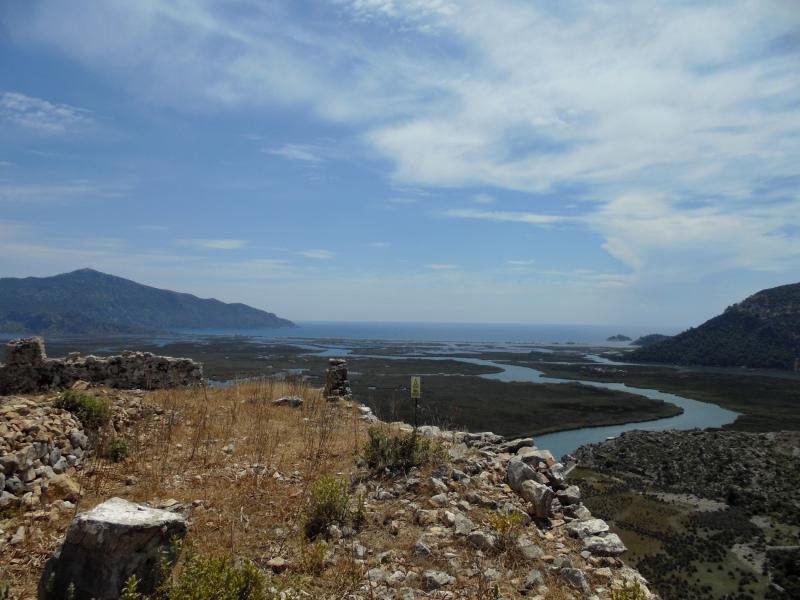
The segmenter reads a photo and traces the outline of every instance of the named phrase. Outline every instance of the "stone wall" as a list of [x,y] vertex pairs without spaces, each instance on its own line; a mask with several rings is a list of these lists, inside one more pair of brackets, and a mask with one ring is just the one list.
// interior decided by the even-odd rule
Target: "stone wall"
[[323,392],[323,396],[332,401],[342,398],[349,399],[352,397],[352,393],[349,382],[347,365],[345,359],[329,358],[329,367],[326,371],[326,380]]
[[111,357],[81,356],[77,353],[72,353],[65,359],[47,359],[43,340],[40,336],[10,341],[6,347],[6,365],[0,365],[0,395],[16,393],[34,393],[42,391],[67,388],[79,380],[115,388],[132,389],[156,389],[198,384],[203,381],[202,365],[190,359],[158,356],[148,352],[124,352],[120,355]]

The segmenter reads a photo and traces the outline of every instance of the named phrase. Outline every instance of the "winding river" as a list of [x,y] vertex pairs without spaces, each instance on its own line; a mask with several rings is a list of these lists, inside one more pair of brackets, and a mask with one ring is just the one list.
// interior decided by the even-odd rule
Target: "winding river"
[[633,429],[656,431],[671,429],[683,430],[687,429],[717,427],[733,422],[739,414],[711,403],[702,402],[676,395],[646,388],[630,387],[623,383],[610,383],[585,380],[570,380],[544,376],[541,371],[528,367],[504,364],[482,359],[458,358],[459,361],[503,369],[501,373],[485,374],[480,377],[508,382],[553,383],[567,383],[574,382],[593,387],[627,392],[651,399],[669,402],[682,408],[684,412],[679,415],[642,422],[617,425],[581,428],[536,436],[537,447],[548,449],[557,457],[573,452],[581,445],[598,442]]
[[[649,388],[632,387],[625,384],[547,377],[537,369],[516,365],[511,365],[483,359],[450,356],[410,355],[391,355],[353,354],[350,349],[341,347],[330,347],[320,350],[320,346],[306,346],[307,349],[316,349],[315,355],[330,357],[375,358],[390,360],[402,360],[416,358],[428,360],[451,360],[500,369],[502,372],[478,375],[483,378],[508,382],[527,382],[536,384],[553,383],[578,383],[592,387],[621,391],[674,404],[682,408],[684,413],[676,416],[625,424],[582,428],[557,432],[536,436],[536,445],[551,451],[553,455],[559,457],[573,452],[581,445],[599,442],[627,431],[636,429],[641,430],[658,431],[672,429],[683,430],[697,428],[715,428],[733,422],[740,414],[711,403],[703,402]],[[596,362],[615,363],[593,356],[588,356]]]

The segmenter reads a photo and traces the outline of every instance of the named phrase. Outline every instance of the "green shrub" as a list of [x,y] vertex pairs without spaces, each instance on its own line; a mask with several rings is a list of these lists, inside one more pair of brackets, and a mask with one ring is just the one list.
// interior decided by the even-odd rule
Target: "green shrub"
[[612,590],[610,598],[613,600],[646,600],[647,597],[644,591],[638,582],[626,582],[621,590]]
[[107,447],[107,454],[114,462],[118,463],[123,461],[130,453],[130,445],[127,439],[123,437],[117,436],[109,440]]
[[170,600],[271,600],[278,597],[271,585],[269,576],[249,560],[236,561],[226,556],[202,554],[193,554],[188,557],[178,575],[163,586],[164,595]]
[[111,416],[111,410],[106,400],[96,397],[88,395],[72,390],[65,390],[58,399],[54,402],[54,407],[66,410],[75,415],[87,429],[96,430],[106,423],[107,423]]
[[324,541],[307,542],[304,536],[300,541],[301,559],[301,565],[304,572],[318,576],[324,572],[325,568],[327,545]]
[[391,436],[379,428],[370,428],[368,432],[369,438],[364,448],[363,458],[369,467],[375,470],[384,470],[407,472],[413,467],[417,467],[430,463],[442,462],[444,455],[444,450],[441,443],[418,435],[414,432],[395,436]]
[[343,525],[348,521],[349,513],[349,495],[346,482],[326,474],[320,478],[310,486],[308,499],[305,512],[305,533],[308,538],[313,538],[326,531],[329,526],[335,524]]
[[146,597],[138,591],[139,580],[135,575],[131,575],[126,582],[121,592],[120,600],[145,600]]
[[497,534],[497,550],[501,552],[517,548],[516,543],[523,530],[523,515],[515,512],[497,512],[490,515],[489,519],[491,527]]

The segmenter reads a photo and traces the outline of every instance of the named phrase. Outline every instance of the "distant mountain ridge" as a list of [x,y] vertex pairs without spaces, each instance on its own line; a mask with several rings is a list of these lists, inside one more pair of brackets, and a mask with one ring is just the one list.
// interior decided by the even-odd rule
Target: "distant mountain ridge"
[[652,345],[659,342],[667,339],[671,337],[667,335],[655,333],[653,334],[648,334],[640,337],[633,341],[631,345],[644,347]]
[[677,335],[631,352],[626,358],[634,361],[711,366],[738,366],[761,368],[793,369],[800,356],[800,282],[759,291],[740,302],[729,307],[721,314],[696,327]]
[[0,331],[48,334],[87,334],[140,333],[194,329],[246,329],[292,327],[293,323],[274,314],[239,303],[225,303],[215,299],[202,299],[194,295],[156,288],[90,269],[83,269],[51,277],[0,278]]

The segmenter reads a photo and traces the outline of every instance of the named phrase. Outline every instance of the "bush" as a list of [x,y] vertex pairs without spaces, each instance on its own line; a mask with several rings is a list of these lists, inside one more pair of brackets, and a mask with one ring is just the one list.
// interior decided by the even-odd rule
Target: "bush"
[[523,515],[515,512],[498,512],[491,515],[489,519],[491,527],[497,534],[497,550],[501,552],[517,548],[516,542],[523,530]]
[[345,524],[349,516],[349,495],[345,481],[326,475],[316,481],[310,486],[308,499],[305,514],[305,534],[309,539],[313,538],[326,531],[329,526],[335,524]]
[[324,541],[318,541],[311,543],[302,538],[300,547],[301,553],[301,563],[303,571],[310,574],[318,576],[324,572],[325,568],[327,545]]
[[170,600],[196,600],[200,599],[219,600],[271,600],[278,597],[271,586],[269,576],[249,560],[236,561],[226,556],[199,554],[189,555],[178,576],[164,585],[164,595]]
[[113,462],[118,463],[123,461],[130,453],[130,445],[127,439],[123,437],[116,436],[110,440],[107,446],[107,453]]
[[610,598],[613,600],[646,600],[646,596],[644,591],[640,585],[636,582],[632,583],[626,582],[621,590],[612,590]]
[[104,399],[88,395],[72,390],[65,390],[55,402],[54,407],[66,410],[75,415],[86,428],[92,430],[96,430],[109,421],[111,415],[111,411],[108,403]]
[[444,457],[444,451],[442,446],[439,442],[417,435],[416,432],[394,436],[387,435],[382,429],[372,427],[368,431],[369,439],[365,445],[363,457],[368,466],[375,470],[385,470],[406,472],[412,468],[417,467],[430,463],[441,462]]

